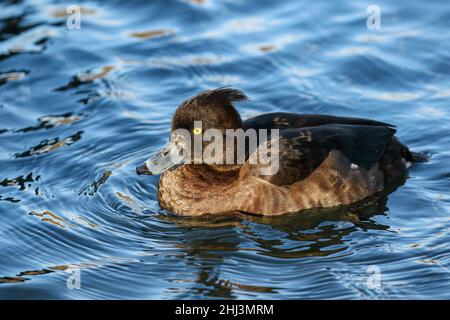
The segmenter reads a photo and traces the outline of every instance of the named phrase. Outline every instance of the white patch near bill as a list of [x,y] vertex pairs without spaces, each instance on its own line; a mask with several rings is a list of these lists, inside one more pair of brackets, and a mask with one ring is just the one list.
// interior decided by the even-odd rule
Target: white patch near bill
[[403,164],[404,164],[406,169],[409,169],[407,168],[411,167],[412,163],[409,161],[405,161],[407,160],[403,158],[401,159]]
[[353,170],[355,170],[359,168],[359,166],[357,164],[351,163],[350,168]]

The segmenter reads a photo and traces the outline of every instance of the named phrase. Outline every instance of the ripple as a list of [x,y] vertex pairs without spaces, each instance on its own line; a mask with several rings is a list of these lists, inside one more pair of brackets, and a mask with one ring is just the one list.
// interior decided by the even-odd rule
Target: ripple
[[150,65],[158,67],[169,68],[176,66],[181,66],[181,67],[185,66],[206,65],[210,65],[221,64],[226,62],[231,61],[231,59],[223,56],[215,55],[187,55],[180,57],[169,57],[157,59],[151,59],[149,62]]
[[100,186],[107,182],[108,178],[112,175],[112,171],[108,170],[103,172],[98,180],[93,181],[91,185],[82,189],[79,193],[79,195],[83,194],[85,195],[94,196],[95,194],[98,190]]
[[61,115],[49,115],[38,118],[38,123],[34,126],[32,126],[15,130],[17,132],[24,132],[37,131],[43,129],[48,129],[53,128],[58,126],[71,124],[78,121],[82,119],[83,114],[77,115],[69,112]]
[[0,277],[0,283],[19,283],[24,282],[29,279],[26,278],[20,277]]
[[9,187],[14,186],[19,188],[17,189],[21,191],[26,189],[27,185],[30,186],[32,182],[39,181],[40,177],[40,175],[36,176],[36,178],[33,178],[33,174],[31,171],[27,176],[22,175],[13,179],[4,178],[4,180],[0,182],[0,185],[4,187]]
[[74,269],[81,270],[87,270],[101,267],[101,266],[109,264],[122,263],[125,261],[131,261],[126,259],[114,257],[109,257],[99,260],[95,260],[78,263],[74,263],[63,265],[55,265],[47,267],[43,269],[39,269],[23,271],[19,272],[16,276],[8,276],[0,277],[0,283],[20,283],[32,280],[31,276],[32,277],[50,274],[56,272],[64,272],[68,270]]
[[208,31],[206,32],[205,36],[210,37],[221,37],[226,36],[230,33],[252,33],[264,31],[267,27],[268,21],[264,21],[264,19],[260,17],[251,17],[249,18],[232,20],[225,23],[221,26],[214,30]]
[[192,4],[197,5],[203,5],[211,1],[212,0],[182,0]]
[[444,110],[443,109],[431,106],[422,106],[417,112],[416,114],[417,116],[428,117],[426,118],[430,117],[440,119],[440,118],[448,116],[448,113]]
[[130,207],[135,213],[139,214],[143,214],[145,209],[141,204],[132,197],[128,195],[126,195],[118,191],[117,190],[116,194],[118,197],[124,201],[125,201],[126,205]]
[[53,213],[51,211],[45,210],[46,211],[39,212],[35,211],[31,211],[29,214],[36,217],[40,218],[41,221],[51,223],[56,226],[63,228],[70,227],[76,228],[77,226],[66,221],[64,219]]
[[[71,228],[79,228],[76,224],[68,222],[67,220],[52,212],[48,210],[42,211],[33,211],[29,212],[29,215],[37,217],[43,222],[47,222],[59,227],[64,228],[70,227]],[[85,227],[94,228],[94,229],[98,228],[98,225],[85,219],[82,216],[72,215],[71,220]]]
[[439,98],[443,98],[450,97],[450,88],[446,89],[438,89],[435,95],[435,97]]
[[141,39],[148,39],[165,36],[175,33],[174,32],[173,30],[168,30],[162,29],[160,30],[154,30],[146,31],[134,32],[129,35],[131,37]]
[[378,92],[378,93],[370,95],[373,99],[381,100],[394,101],[404,101],[415,100],[423,96],[423,94],[419,92],[416,93],[412,92]]
[[26,31],[15,37],[0,43],[0,61],[2,56],[7,57],[7,56],[14,55],[20,53],[35,53],[40,52],[44,50],[49,39],[55,37],[57,34],[57,30],[46,27],[37,27],[33,29]]
[[14,81],[18,81],[24,78],[28,73],[28,71],[9,71],[11,72],[6,72],[0,73],[0,85],[2,85],[8,82]]
[[81,72],[73,77],[67,85],[62,86],[55,89],[57,91],[64,91],[77,88],[83,84],[89,83],[95,80],[100,79],[107,77],[109,73],[113,71],[116,68],[113,66],[103,66],[98,68],[92,69],[85,72]]
[[284,34],[286,35],[281,35],[275,39],[274,38],[273,43],[257,44],[247,44],[242,47],[243,51],[256,52],[261,52],[265,53],[269,52],[278,51],[282,49],[288,45],[292,44],[301,40],[301,37],[296,35],[288,34]]
[[16,203],[21,201],[21,199],[16,198],[8,196],[4,197],[3,195],[0,195],[0,201],[5,201],[13,203]]
[[98,69],[89,70],[88,72],[84,72],[77,75],[76,77],[79,81],[84,83],[89,82],[91,82],[98,79],[104,78],[109,75],[109,73],[115,69],[115,67],[113,66],[104,66]]
[[367,54],[369,51],[369,49],[368,48],[360,47],[353,47],[351,48],[343,48],[336,51],[329,52],[328,54],[333,57],[343,57],[357,55]]
[[[12,192],[8,188],[15,187],[16,190],[12,191],[13,194],[18,191],[22,192],[28,190],[30,190],[34,196],[41,196],[46,195],[39,189],[41,188],[40,184],[41,176],[37,175],[34,179],[33,177],[33,173],[31,172],[27,175],[22,175],[12,179],[5,178],[0,182],[0,186],[5,187],[7,191]],[[16,197],[12,195],[0,195],[0,200],[15,203],[22,201],[22,198]]]
[[67,137],[61,139],[59,138],[55,138],[50,140],[46,139],[42,141],[37,145],[33,147],[26,151],[19,153],[15,154],[15,158],[31,157],[30,156],[38,155],[54,151],[63,147],[72,145],[72,144],[81,139],[81,134],[82,136],[83,130],[76,133]]
[[[52,7],[47,7],[47,11],[49,16],[55,18],[67,18],[71,13],[67,13],[68,7],[54,7],[50,6]],[[94,8],[87,7],[83,6],[77,6],[79,10],[79,12],[82,16],[87,15],[97,15],[98,13],[96,9]]]
[[413,38],[421,36],[422,32],[418,30],[407,30],[403,31],[397,30],[387,30],[382,34],[369,34],[367,33],[359,34],[355,37],[356,41],[364,43],[378,43],[388,41],[394,41],[400,38]]

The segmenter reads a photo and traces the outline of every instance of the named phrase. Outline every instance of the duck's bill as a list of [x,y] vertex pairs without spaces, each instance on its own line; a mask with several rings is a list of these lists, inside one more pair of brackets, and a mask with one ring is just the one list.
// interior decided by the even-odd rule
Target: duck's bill
[[157,175],[162,173],[167,170],[174,168],[179,165],[183,162],[183,158],[178,148],[175,143],[169,142],[165,147],[151,158],[136,168],[136,171],[138,175],[144,174],[149,175]]

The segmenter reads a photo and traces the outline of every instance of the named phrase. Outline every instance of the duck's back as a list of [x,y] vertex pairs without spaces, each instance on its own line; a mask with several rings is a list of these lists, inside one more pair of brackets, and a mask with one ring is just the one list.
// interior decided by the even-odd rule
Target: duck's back
[[341,117],[328,115],[314,114],[301,114],[277,112],[275,113],[268,113],[248,119],[244,122],[245,129],[269,129],[271,128],[276,129],[299,128],[333,124],[362,125],[377,126],[383,126],[393,128],[396,126],[387,123],[363,118],[345,117]]

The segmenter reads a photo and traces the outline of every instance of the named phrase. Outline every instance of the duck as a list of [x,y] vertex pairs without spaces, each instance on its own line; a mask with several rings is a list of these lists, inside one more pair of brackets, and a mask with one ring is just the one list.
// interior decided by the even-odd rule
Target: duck
[[[226,214],[234,212],[270,216],[299,212],[310,209],[331,208],[359,202],[403,182],[408,174],[408,169],[414,162],[423,162],[425,155],[411,151],[395,137],[396,129],[394,125],[379,121],[361,118],[314,114],[303,114],[276,112],[263,114],[243,121],[234,104],[249,100],[242,91],[229,87],[222,87],[201,92],[180,104],[173,115],[168,145],[136,168],[137,175],[159,175],[157,198],[161,208],[176,215],[187,216],[196,216],[208,214]],[[245,150],[244,162],[196,161],[192,146],[186,147],[192,154],[185,156],[180,153],[187,140],[200,136],[209,129],[214,129],[216,133],[225,135],[229,130],[237,130],[257,132],[270,131],[266,138],[258,140],[255,150]],[[277,158],[277,170],[268,174],[261,169],[268,165],[250,161],[255,153],[276,144],[277,148],[271,149],[269,153]],[[181,139],[179,131],[193,133]],[[235,159],[233,150],[224,152]],[[201,141],[201,147],[207,146],[209,141]]]

